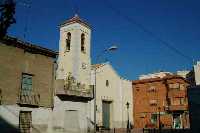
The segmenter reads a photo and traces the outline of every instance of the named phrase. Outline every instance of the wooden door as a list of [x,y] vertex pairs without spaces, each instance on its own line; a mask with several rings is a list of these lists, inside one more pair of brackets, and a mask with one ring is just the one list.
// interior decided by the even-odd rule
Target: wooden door
[[31,115],[31,111],[20,111],[19,118],[19,123],[20,133],[30,133],[31,131],[32,119]]
[[103,119],[103,126],[104,128],[109,129],[110,127],[110,102],[106,101],[102,101],[102,107],[103,113],[102,111]]

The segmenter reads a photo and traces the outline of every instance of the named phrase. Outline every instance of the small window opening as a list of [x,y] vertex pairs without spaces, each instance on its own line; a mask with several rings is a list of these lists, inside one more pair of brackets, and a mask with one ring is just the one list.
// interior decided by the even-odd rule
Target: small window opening
[[106,81],[106,85],[108,88],[109,84],[109,81],[107,79]]
[[85,53],[86,49],[85,48],[85,34],[82,33],[81,36],[81,52]]
[[66,44],[66,51],[70,51],[71,39],[71,33],[69,32],[67,33]]

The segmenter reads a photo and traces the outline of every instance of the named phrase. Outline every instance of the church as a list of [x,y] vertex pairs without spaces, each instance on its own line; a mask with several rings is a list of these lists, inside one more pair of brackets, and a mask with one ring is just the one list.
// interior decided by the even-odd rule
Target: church
[[[91,64],[91,26],[77,15],[74,16],[59,25],[60,32],[59,47],[59,51],[58,52],[12,37],[7,36],[0,40],[0,117],[0,127],[2,132],[40,133],[90,133],[94,132],[94,126],[98,130],[117,129],[121,128],[126,129],[128,123],[132,123],[132,98],[132,86],[131,81],[121,78],[109,63],[103,64],[102,66],[99,64]],[[97,84],[93,81],[95,76]],[[94,68],[95,68],[97,73],[95,73]],[[96,67],[100,65],[102,67]]]

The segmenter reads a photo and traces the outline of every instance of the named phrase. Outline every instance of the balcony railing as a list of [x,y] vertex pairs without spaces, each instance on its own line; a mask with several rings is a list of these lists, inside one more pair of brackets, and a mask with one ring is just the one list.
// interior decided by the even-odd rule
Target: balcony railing
[[93,87],[92,85],[88,85],[80,83],[77,82],[74,78],[69,75],[66,80],[60,79],[61,80],[56,80],[56,95],[60,96],[69,97],[73,97],[75,99],[80,99],[91,100],[93,97]]
[[92,86],[88,86],[88,89],[83,89],[79,88],[76,86],[72,86],[72,88],[68,88],[64,87],[63,89],[58,89],[56,92],[57,95],[60,95],[73,96],[87,98],[93,98],[93,91]]
[[186,92],[187,91],[183,90],[171,89],[173,90],[169,90],[168,93],[168,97],[186,97]]
[[18,104],[23,105],[35,106],[39,106],[40,98],[40,97],[39,93],[38,93],[31,91],[27,91],[21,90],[19,94],[18,103]]
[[170,106],[166,106],[165,109],[165,110],[170,111],[184,111],[188,110],[188,105],[168,105]]

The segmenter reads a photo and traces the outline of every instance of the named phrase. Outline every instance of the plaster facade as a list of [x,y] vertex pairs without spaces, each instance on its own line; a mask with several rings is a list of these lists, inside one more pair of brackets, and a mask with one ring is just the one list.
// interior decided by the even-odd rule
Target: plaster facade
[[[86,27],[83,25],[79,23],[74,23],[61,27],[60,28],[60,34],[59,49],[58,66],[56,79],[65,79],[69,73],[70,72],[75,79],[80,82],[86,84],[90,84],[90,69],[91,64],[90,53],[90,48],[91,32],[90,28]],[[70,50],[66,50],[66,41],[67,33],[71,33],[71,39],[70,46]],[[85,36],[85,50],[83,53],[81,50],[81,34],[84,34]]]
[[55,106],[51,115],[51,130],[49,130],[53,133],[86,133],[91,132],[93,127],[92,127],[90,119],[90,104],[87,102],[81,102],[63,101],[58,98],[59,97],[54,97]]
[[11,132],[15,133],[19,132],[19,124],[20,111],[30,111],[31,113],[31,117],[32,121],[31,122],[31,127],[30,132],[32,133],[36,133],[40,132],[43,133],[47,133],[51,132],[51,128],[49,127],[51,118],[51,114],[52,112],[51,108],[42,108],[44,107],[36,108],[24,107],[20,107],[16,105],[1,105],[0,108],[0,123],[1,131],[2,133]]
[[[57,61],[58,67],[56,71],[56,83],[54,101],[54,109],[52,115],[52,129],[53,133],[84,133],[91,132],[93,127],[91,126],[92,121],[90,117],[91,110],[90,101],[91,95],[84,97],[83,95],[87,92],[91,92],[87,95],[92,93],[89,86],[91,85],[90,79],[91,80],[90,76],[91,70],[90,47],[90,42],[91,30],[89,26],[85,23],[76,15],[70,19],[65,22],[60,27],[59,55]],[[84,35],[84,38],[81,36]]]
[[[101,127],[104,126],[103,117],[104,117],[103,110],[103,102],[106,101],[110,103],[109,119],[109,127],[110,129],[115,128],[126,128],[127,126],[128,115],[129,115],[129,119],[131,123],[133,122],[132,115],[132,108],[133,110],[132,101],[132,86],[131,81],[121,78],[109,63],[105,63],[103,64],[99,64],[92,66],[94,67],[92,68],[96,67],[96,94],[97,114],[96,112],[97,125]],[[94,85],[95,72],[93,68],[92,74],[92,82]],[[128,102],[130,103],[128,111],[127,109],[126,103]],[[94,105],[91,106],[92,110],[94,110]]]

